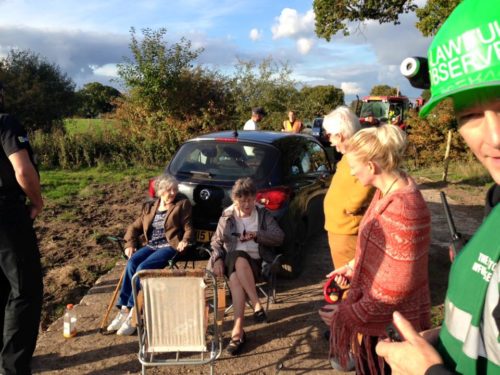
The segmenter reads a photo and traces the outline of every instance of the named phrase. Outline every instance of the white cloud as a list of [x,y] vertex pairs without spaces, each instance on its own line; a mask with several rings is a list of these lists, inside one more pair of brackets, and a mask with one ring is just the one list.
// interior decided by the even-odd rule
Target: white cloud
[[288,38],[296,39],[305,36],[311,35],[314,31],[315,15],[312,9],[308,11],[303,15],[299,14],[297,10],[289,8],[284,8],[279,17],[276,18],[277,22],[278,23],[272,26],[273,39]]
[[314,40],[311,38],[299,38],[297,41],[297,48],[299,52],[300,53],[304,55],[309,53],[314,44]]
[[118,75],[117,64],[105,64],[101,66],[90,66],[94,74],[98,75],[103,76],[114,78],[118,77]]
[[253,28],[250,32],[249,36],[252,41],[256,41],[261,39],[263,34],[262,31],[256,28]]
[[360,85],[359,83],[355,82],[342,82],[341,85],[341,89],[344,91],[345,95],[354,95],[362,93],[364,90]]

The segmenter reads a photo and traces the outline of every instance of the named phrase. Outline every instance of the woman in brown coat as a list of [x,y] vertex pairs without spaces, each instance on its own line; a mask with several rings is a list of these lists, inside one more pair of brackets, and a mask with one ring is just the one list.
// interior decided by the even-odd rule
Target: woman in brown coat
[[275,220],[265,208],[256,206],[256,188],[251,178],[241,178],[235,182],[232,191],[233,204],[224,211],[219,221],[216,231],[211,240],[212,255],[210,264],[214,273],[218,276],[226,275],[231,293],[234,311],[234,323],[230,342],[227,348],[228,354],[235,355],[239,353],[245,341],[245,333],[243,329],[246,297],[247,295],[254,309],[254,318],[256,322],[262,322],[266,320],[266,314],[260,303],[256,289],[255,280],[261,272],[261,267],[263,262],[271,263],[274,259],[274,253],[273,248],[282,245],[284,234]]
[[[120,310],[117,316],[107,328],[108,331],[117,331],[117,335],[132,335],[136,329],[130,324],[133,313],[132,308],[134,304],[132,292],[132,278],[136,272],[147,269],[163,269],[177,253],[184,251],[191,241],[193,233],[192,224],[192,208],[189,200],[178,194],[178,183],[173,176],[163,175],[157,178],[155,182],[155,190],[157,199],[144,205],[140,216],[128,228],[125,236],[126,246],[125,252],[129,258],[117,306]],[[144,237],[146,245],[138,249],[140,236]]]

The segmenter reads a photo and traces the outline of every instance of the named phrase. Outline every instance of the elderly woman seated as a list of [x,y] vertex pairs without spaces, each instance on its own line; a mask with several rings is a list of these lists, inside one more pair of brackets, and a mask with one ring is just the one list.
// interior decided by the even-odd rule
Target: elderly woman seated
[[224,211],[219,221],[216,231],[211,240],[212,254],[210,261],[213,272],[218,276],[226,275],[229,280],[229,286],[233,302],[234,314],[234,324],[227,352],[232,355],[237,355],[241,350],[246,339],[244,329],[244,312],[247,295],[254,309],[254,321],[263,322],[267,317],[258,297],[255,282],[261,272],[261,266],[263,261],[271,263],[274,258],[273,248],[282,244],[284,234],[275,220],[266,209],[256,205],[256,188],[251,178],[241,178],[236,181],[232,191],[233,204]]
[[[157,199],[144,205],[140,215],[128,228],[125,237],[125,251],[129,259],[126,266],[125,274],[119,297],[117,306],[120,310],[116,317],[107,328],[108,331],[117,331],[117,335],[132,335],[136,329],[130,324],[133,313],[132,277],[137,272],[148,269],[163,269],[177,253],[185,250],[192,239],[193,232],[192,225],[192,209],[190,201],[178,193],[178,182],[174,177],[167,175],[160,175],[155,182],[155,190]],[[146,245],[137,250],[142,235],[145,239]]]

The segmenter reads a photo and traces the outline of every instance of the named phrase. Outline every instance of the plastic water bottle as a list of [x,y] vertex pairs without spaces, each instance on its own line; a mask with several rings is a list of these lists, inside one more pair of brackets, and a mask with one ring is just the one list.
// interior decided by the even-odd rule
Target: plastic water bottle
[[69,304],[66,306],[66,310],[63,319],[63,336],[66,338],[71,338],[75,336],[76,336],[77,332],[76,326],[77,318],[73,309],[73,304]]

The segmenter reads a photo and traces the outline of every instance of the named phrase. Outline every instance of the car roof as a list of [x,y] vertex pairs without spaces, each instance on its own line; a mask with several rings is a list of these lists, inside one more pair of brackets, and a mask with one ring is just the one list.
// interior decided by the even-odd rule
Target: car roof
[[[271,144],[278,140],[286,138],[295,137],[303,137],[313,139],[315,139],[309,135],[305,134],[299,134],[287,132],[259,131],[237,131],[237,139],[244,141],[251,141]],[[224,131],[218,132],[210,133],[198,136],[189,140],[188,142],[206,140],[212,140],[224,138],[227,139],[231,139],[235,138],[235,131]]]

